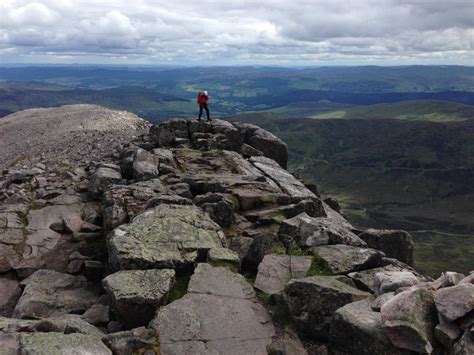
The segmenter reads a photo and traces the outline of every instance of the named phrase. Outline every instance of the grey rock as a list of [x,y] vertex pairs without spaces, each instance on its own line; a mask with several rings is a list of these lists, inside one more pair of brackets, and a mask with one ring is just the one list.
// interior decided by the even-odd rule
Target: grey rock
[[305,212],[290,219],[283,221],[279,230],[279,235],[285,235],[290,237],[301,247],[309,247],[330,244],[344,244],[363,247],[367,244],[358,237],[344,225],[339,223],[337,220],[329,218],[315,218],[308,216]]
[[257,235],[253,240],[242,262],[242,266],[246,269],[256,271],[259,265],[263,259],[265,255],[273,254],[275,250],[279,250],[283,249],[283,244],[279,241],[277,237],[270,233],[266,233]]
[[435,301],[438,312],[450,321],[454,321],[462,317],[470,312],[474,309],[474,284],[467,283],[463,283],[455,286],[443,288],[436,291],[435,296]]
[[109,261],[114,270],[145,268],[170,268],[189,263],[182,254],[182,251],[206,251],[212,248],[225,246],[225,237],[219,226],[212,221],[200,209],[193,206],[160,205],[135,217],[130,224],[120,226],[110,233],[107,243],[109,254]]
[[114,310],[128,328],[132,328],[148,324],[157,309],[166,302],[167,296],[174,283],[175,271],[166,269],[162,270],[155,270],[134,270],[120,271],[106,277],[102,282],[104,288],[111,299]]
[[366,242],[369,247],[383,251],[387,257],[395,258],[409,265],[414,265],[414,244],[411,235],[405,231],[399,230],[382,230],[368,229],[359,235],[360,238]]
[[257,128],[250,136],[246,141],[249,145],[261,152],[267,157],[276,161],[282,167],[286,169],[287,165],[288,157],[288,149],[287,145],[283,141],[272,134],[271,133],[260,128]]
[[264,155],[262,152],[255,148],[245,143],[241,145],[241,151],[244,157],[260,156]]
[[0,278],[0,316],[5,317],[10,317],[21,295],[22,291],[20,287],[19,288],[19,283],[15,280],[8,279],[4,278]]
[[230,249],[226,248],[213,248],[208,251],[207,258],[208,263],[214,266],[225,266],[229,267],[233,271],[239,271],[241,266],[239,257],[236,252]]
[[413,286],[419,282],[418,278],[411,272],[407,271],[393,271],[386,270],[375,273],[373,282],[374,284],[375,294],[378,295],[388,292],[395,291],[400,288],[403,287]]
[[123,331],[106,335],[102,340],[112,351],[114,355],[121,355],[144,354],[148,355],[156,354],[160,354],[160,345],[158,335],[154,329],[146,329],[144,326],[127,331]]
[[235,237],[230,240],[229,247],[232,250],[237,253],[238,256],[241,261],[246,257],[248,253],[253,242],[253,238],[239,236],[241,237]]
[[109,167],[103,166],[99,167],[91,178],[88,187],[89,192],[95,197],[100,197],[104,191],[105,192],[108,187],[114,184],[121,184],[122,178],[118,165],[116,169]]
[[332,354],[351,354],[370,355],[375,354],[382,355],[409,354],[409,352],[395,347],[384,333],[382,329],[382,321],[380,313],[372,311],[370,307],[370,301],[365,300],[347,304],[336,311],[331,320],[331,326],[329,344],[329,349]]
[[158,177],[159,173],[158,167],[159,165],[159,159],[155,154],[150,153],[143,149],[137,149],[134,155],[132,167],[133,173],[133,178],[138,181],[149,180]]
[[471,272],[470,275],[466,276],[466,277],[459,281],[459,283],[463,284],[466,283],[474,284],[474,272]]
[[[269,178],[277,182],[278,186],[282,189],[283,192],[287,194],[292,198],[292,202],[297,202],[306,199],[311,198],[319,201],[319,199],[302,183],[271,159],[264,157],[250,157],[250,162]],[[326,216],[322,208],[319,212],[319,216]]]
[[45,318],[38,320],[26,320],[0,317],[0,335],[5,333],[38,332],[75,333],[93,336],[100,339],[104,334],[97,328],[86,322],[76,315],[62,315],[64,316]]
[[95,304],[86,311],[81,317],[83,320],[93,325],[99,326],[100,325],[106,325],[110,320],[110,310],[109,306],[104,305],[100,304]]
[[312,263],[312,257],[304,256],[295,256],[270,254],[265,256],[258,267],[258,272],[256,278],[254,287],[270,295],[282,293],[287,283],[294,278],[304,278]]
[[294,334],[290,332],[286,331],[284,335],[277,339],[273,341],[271,345],[268,350],[268,355],[308,355],[308,352],[299,338]]
[[207,212],[212,220],[224,228],[232,226],[235,222],[234,207],[233,203],[229,200],[223,195],[214,193],[207,193],[209,194],[201,195],[197,196],[194,202],[199,206],[206,212]]
[[44,317],[55,316],[70,313],[77,313],[86,311],[98,299],[98,294],[96,290],[88,284],[87,280],[82,276],[74,276],[50,270],[38,270],[25,281],[26,286],[13,312],[13,316],[17,318],[30,317]]
[[381,314],[385,333],[394,345],[400,348],[423,353],[431,353],[433,350],[434,328],[438,321],[434,298],[433,291],[425,289],[416,289],[414,290],[408,290],[400,293],[382,305],[381,310]]
[[434,334],[437,340],[442,344],[449,349],[453,347],[454,343],[459,339],[461,335],[461,331],[458,326],[450,322],[445,320],[443,316],[438,316],[440,323],[436,325],[434,330]]
[[395,296],[395,293],[393,292],[386,292],[388,293],[384,293],[379,296],[372,302],[371,307],[372,310],[378,312],[380,312],[381,308],[383,305],[384,304]]
[[346,284],[339,281],[334,277],[330,276],[314,276],[300,279],[292,280],[286,286],[283,294],[284,300],[288,307],[291,316],[299,332],[309,338],[324,340],[328,340],[331,319],[335,311],[346,304],[367,298],[370,294],[358,290]]
[[136,215],[146,209],[150,201],[168,192],[162,182],[158,179],[153,179],[148,181],[140,182],[125,186],[121,185],[116,185],[112,186],[104,193],[102,205],[104,217],[104,230],[109,231],[123,223],[128,223]]
[[151,328],[156,329],[159,335],[162,354],[170,354],[185,353],[189,351],[206,354],[267,354],[266,346],[270,344],[275,332],[271,319],[265,308],[255,301],[251,285],[247,283],[242,275],[236,274],[225,268],[217,268],[204,264],[200,264],[191,278],[187,295],[159,309],[155,317],[150,324]]
[[454,345],[453,350],[453,354],[456,355],[470,355],[474,353],[474,330],[472,327],[470,330],[466,330],[460,340]]
[[355,271],[373,268],[380,266],[381,258],[382,260],[383,253],[374,249],[363,248],[340,244],[338,245],[331,245],[315,247],[313,250],[315,255],[319,256],[319,257],[331,271],[334,274],[346,274]]
[[112,353],[99,338],[93,336],[81,334],[64,334],[52,332],[47,333],[40,333],[22,334],[20,341],[21,354],[45,354],[52,355],[75,354],[113,355]]

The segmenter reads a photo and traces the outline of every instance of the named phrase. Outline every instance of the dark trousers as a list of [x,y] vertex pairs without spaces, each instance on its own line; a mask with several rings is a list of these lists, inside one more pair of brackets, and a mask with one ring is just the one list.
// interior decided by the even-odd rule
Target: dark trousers
[[203,110],[205,110],[207,115],[207,119],[210,120],[210,116],[209,109],[207,104],[203,103],[204,104],[200,104],[200,107],[198,119],[200,120],[202,116],[203,112]]

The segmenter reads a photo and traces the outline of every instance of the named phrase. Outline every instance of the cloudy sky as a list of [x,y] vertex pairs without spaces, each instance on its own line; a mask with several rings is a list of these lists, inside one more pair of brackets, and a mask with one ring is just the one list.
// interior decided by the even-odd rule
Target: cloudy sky
[[102,63],[131,64],[176,64],[199,65],[228,64],[321,65],[340,64],[474,64],[474,0],[352,0],[275,1],[269,0],[252,1],[108,0],[0,0],[0,63]]

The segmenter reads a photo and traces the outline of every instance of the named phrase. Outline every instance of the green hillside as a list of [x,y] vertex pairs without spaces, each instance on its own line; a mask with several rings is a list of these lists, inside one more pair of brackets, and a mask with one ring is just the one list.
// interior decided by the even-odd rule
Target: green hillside
[[[333,119],[319,120],[299,118],[290,118],[268,112],[236,115],[236,120],[257,124],[273,132],[288,143],[291,169],[305,181],[318,184],[323,194],[334,196],[339,199],[347,217],[355,226],[363,229],[368,227],[405,229],[414,233],[419,269],[436,277],[441,268],[463,271],[474,268],[473,248],[465,245],[474,245],[474,206],[473,202],[474,191],[474,120],[440,122],[391,119]],[[444,252],[438,251],[439,247],[447,248]]]
[[390,118],[406,120],[418,120],[439,122],[454,121],[460,121],[474,118],[474,106],[458,103],[445,101],[431,100],[412,100],[410,101],[404,101],[393,103],[387,103],[358,107],[344,108],[340,107],[335,110],[308,115],[308,117],[318,119],[338,118],[351,119],[369,119]]

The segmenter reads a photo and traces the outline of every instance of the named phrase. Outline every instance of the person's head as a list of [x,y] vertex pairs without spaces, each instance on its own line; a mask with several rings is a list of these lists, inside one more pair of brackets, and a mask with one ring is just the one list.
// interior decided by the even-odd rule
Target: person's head
[[206,96],[208,96],[208,92],[207,91],[203,91],[203,94]]

